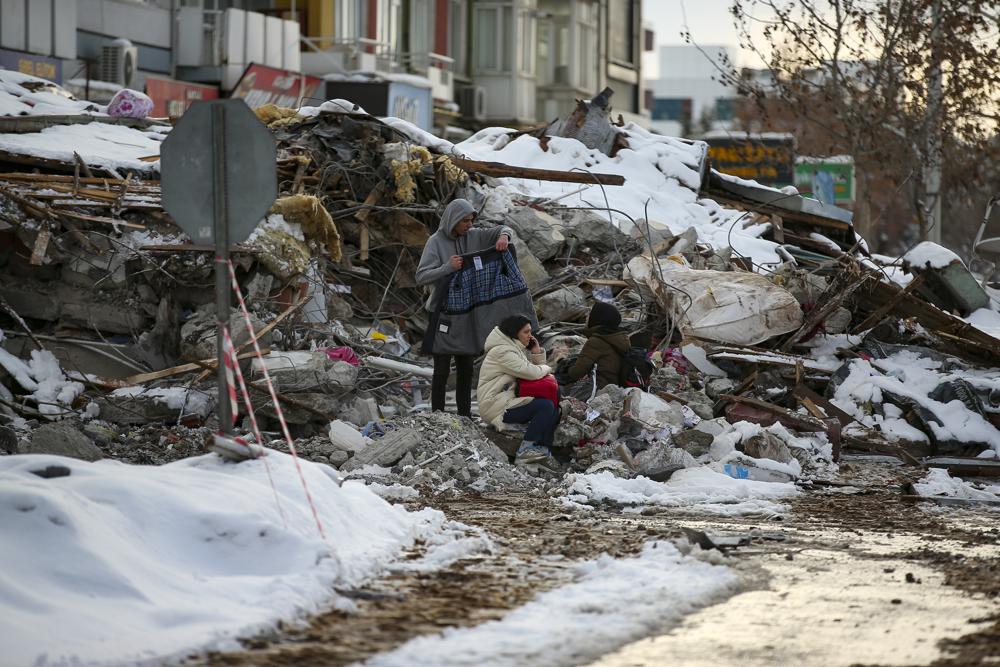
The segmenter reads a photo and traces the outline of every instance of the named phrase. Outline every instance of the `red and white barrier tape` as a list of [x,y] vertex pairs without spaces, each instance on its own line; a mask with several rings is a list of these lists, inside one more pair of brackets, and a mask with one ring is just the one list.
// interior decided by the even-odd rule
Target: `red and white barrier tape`
[[271,397],[272,402],[303,487],[308,502],[321,537],[325,540],[326,536],[316,508],[303,473],[298,456],[273,385],[261,352],[253,325],[240,288],[238,284],[232,262],[228,261],[228,269],[233,290],[236,295],[257,357],[261,362],[262,371]]
[[[233,375],[235,375],[256,442],[262,448],[265,444],[256,419],[251,399],[240,368],[237,354],[227,329],[225,335],[227,370],[227,379],[232,385]],[[275,501],[284,525],[287,529],[287,520],[279,498],[268,461],[266,455],[262,458]],[[235,387],[232,387],[231,396],[234,402],[233,411],[233,422],[237,419],[238,406],[235,402]],[[229,372],[230,365],[233,370]]]
[[222,329],[223,337],[223,353],[224,369],[226,381],[226,390],[230,404],[232,423],[227,426],[231,427],[236,424],[239,408],[234,377],[234,368],[238,371],[238,363],[236,359],[236,353],[232,341],[228,327],[220,325]]

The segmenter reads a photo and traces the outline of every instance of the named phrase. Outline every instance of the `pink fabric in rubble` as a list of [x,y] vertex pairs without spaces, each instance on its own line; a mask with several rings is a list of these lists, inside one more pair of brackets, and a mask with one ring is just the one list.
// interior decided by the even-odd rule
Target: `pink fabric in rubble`
[[329,359],[335,361],[344,361],[356,367],[360,365],[360,360],[356,353],[349,347],[343,346],[341,347],[326,348],[325,351]]

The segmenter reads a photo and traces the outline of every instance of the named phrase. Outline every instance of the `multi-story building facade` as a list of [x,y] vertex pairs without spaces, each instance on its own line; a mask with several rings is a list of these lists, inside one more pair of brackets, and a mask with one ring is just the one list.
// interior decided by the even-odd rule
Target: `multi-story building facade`
[[427,113],[414,114],[426,128],[441,132],[460,124],[469,130],[486,125],[531,126],[568,113],[577,99],[588,99],[608,85],[615,91],[611,105],[628,120],[647,121],[649,103],[642,84],[641,56],[645,43],[638,0],[0,0],[0,66],[17,68],[65,83],[74,79],[95,100],[118,86],[145,88],[154,96],[176,96],[158,111],[175,113],[193,99],[236,94],[256,102],[311,103],[333,96],[359,95],[362,83],[388,82],[393,86],[385,109],[370,95],[371,112],[404,115],[423,103],[429,107]]

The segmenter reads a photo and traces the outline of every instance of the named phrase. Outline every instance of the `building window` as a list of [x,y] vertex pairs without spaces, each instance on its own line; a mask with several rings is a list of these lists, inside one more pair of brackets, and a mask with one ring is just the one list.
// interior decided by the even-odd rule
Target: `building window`
[[735,108],[736,98],[720,98],[715,99],[714,107],[715,119],[721,121],[732,121],[735,117]]
[[521,73],[528,76],[533,76],[535,72],[536,24],[535,19],[531,12],[525,11],[519,12],[519,22],[518,31],[514,38],[519,41],[520,62],[519,67]]
[[336,16],[336,35],[340,41],[356,40],[367,35],[367,0],[344,0],[337,5]]
[[407,49],[410,68],[415,71],[424,71],[430,64],[429,53],[433,51],[433,32],[435,24],[433,3],[429,0],[412,0],[409,4],[409,25]]
[[575,86],[589,92],[596,92],[598,73],[598,18],[596,5],[586,2],[578,2],[577,7],[577,18],[576,22],[577,36],[577,56],[576,60],[578,69]]
[[467,76],[467,59],[466,55],[467,41],[467,27],[466,2],[462,0],[451,0],[449,16],[449,51],[448,56],[454,60],[453,71],[457,76]]
[[632,0],[610,0],[608,6],[609,22],[609,55],[611,60],[623,64],[634,65],[636,61],[635,54],[635,41],[633,4]]
[[654,98],[653,105],[651,111],[651,117],[653,120],[674,121],[685,123],[690,123],[692,119],[692,102],[691,98]]
[[512,43],[513,10],[511,6],[495,5],[476,6],[474,43],[476,69],[485,72],[512,72]]

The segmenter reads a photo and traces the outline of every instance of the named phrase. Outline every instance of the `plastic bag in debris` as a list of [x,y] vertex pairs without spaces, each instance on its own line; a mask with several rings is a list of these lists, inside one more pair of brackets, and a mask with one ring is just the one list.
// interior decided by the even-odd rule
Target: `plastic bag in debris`
[[792,294],[770,282],[766,277],[752,273],[692,270],[680,262],[665,258],[654,260],[644,254],[630,260],[624,274],[624,279],[635,283],[640,290],[648,290],[661,306],[680,315],[680,330],[686,335],[730,344],[753,345],[775,336],[796,330],[802,323],[802,309]]

